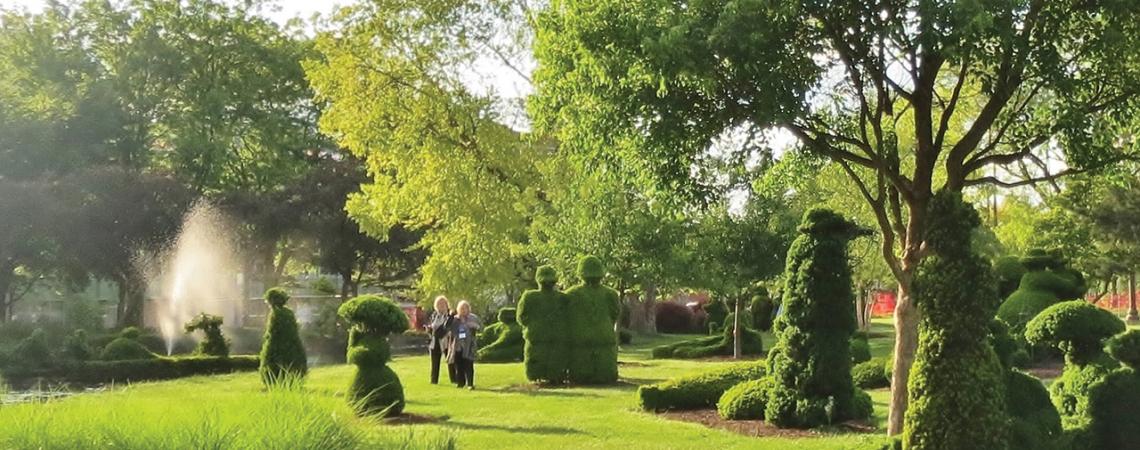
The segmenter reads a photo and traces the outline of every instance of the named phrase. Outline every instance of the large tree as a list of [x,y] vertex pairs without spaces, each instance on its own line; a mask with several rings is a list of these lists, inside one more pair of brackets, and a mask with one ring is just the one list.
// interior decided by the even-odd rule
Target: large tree
[[[687,181],[695,164],[717,138],[732,130],[779,129],[794,136],[799,147],[838,162],[872,210],[882,235],[882,255],[898,283],[900,295],[895,314],[896,337],[889,433],[900,433],[907,400],[907,377],[915,356],[919,315],[911,296],[914,273],[924,256],[927,205],[936,189],[957,190],[987,184],[1014,186],[1108,165],[1137,150],[1133,133],[1140,78],[1140,3],[1124,1],[1052,1],[1040,0],[960,2],[926,0],[769,2],[758,0],[614,0],[596,1],[554,0],[537,21],[535,116],[539,130],[556,134],[567,151],[642,159],[664,186],[699,195],[701,186]],[[1028,177],[1012,180],[993,175],[990,167],[1026,164]],[[1068,167],[1058,170],[1038,157],[1045,149],[1063,149]]]

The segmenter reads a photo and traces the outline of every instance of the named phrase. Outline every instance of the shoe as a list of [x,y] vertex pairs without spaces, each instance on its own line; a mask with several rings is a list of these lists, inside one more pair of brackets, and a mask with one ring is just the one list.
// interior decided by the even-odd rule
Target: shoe
[[467,386],[467,389],[470,390],[475,390],[475,388],[472,384],[472,386]]

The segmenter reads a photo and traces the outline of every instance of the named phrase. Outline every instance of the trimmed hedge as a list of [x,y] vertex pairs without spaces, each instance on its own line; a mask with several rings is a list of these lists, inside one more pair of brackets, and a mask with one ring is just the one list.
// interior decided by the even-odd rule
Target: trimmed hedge
[[1027,271],[1025,267],[1017,257],[1013,256],[1003,256],[996,259],[993,265],[993,269],[998,287],[998,294],[1000,298],[1008,298],[1019,286],[1021,279]]
[[519,301],[516,316],[523,331],[524,343],[523,356],[527,380],[535,382],[557,384],[568,380],[568,360],[570,341],[566,316],[568,308],[568,296],[556,289],[557,274],[552,266],[542,266],[536,270],[536,279],[539,283],[539,289],[525,291]]
[[1062,439],[1062,428],[1060,416],[1050,400],[1049,394],[1040,380],[1032,376],[1016,370],[1011,370],[1006,373],[1006,409],[1011,419],[1009,447],[1016,450],[1058,450],[1062,448],[1058,441]]
[[621,307],[620,296],[617,290],[601,285],[605,270],[600,260],[592,256],[586,256],[579,261],[578,273],[583,282],[567,291],[568,303],[568,315],[554,320],[568,319],[570,344],[568,350],[569,355],[568,380],[573,383],[582,384],[608,384],[618,381],[618,339],[614,328],[619,318]]
[[729,311],[724,302],[716,299],[711,299],[703,308],[707,315],[707,321],[706,325],[708,334],[713,335],[719,334],[721,330],[726,323]]
[[1059,301],[1081,298],[1087,289],[1082,274],[1068,267],[1059,252],[1048,253],[1040,249],[1033,249],[1020,261],[1027,271],[1021,278],[1018,287],[1000,306],[996,315],[1009,325],[1013,334],[1018,337],[1025,329],[1026,324],[1045,309]]
[[647,411],[684,410],[699,409],[713,407],[727,390],[742,382],[762,378],[766,372],[763,361],[735,364],[725,368],[709,372],[672,379],[658,384],[640,386],[637,392],[640,407]]
[[768,356],[768,370],[774,380],[765,411],[766,420],[780,427],[810,428],[825,424],[866,418],[855,403],[855,388],[851,376],[850,340],[857,327],[854,306],[855,298],[848,261],[847,242],[866,232],[836,213],[825,209],[813,209],[806,213],[799,228],[801,234],[793,242],[787,254],[783,309],[774,326],[777,342]]
[[271,387],[282,382],[294,382],[304,378],[307,373],[307,358],[295,316],[292,310],[285,306],[290,297],[283,288],[270,288],[263,297],[270,306],[262,347],[259,355],[261,360],[259,371],[264,385]]
[[1052,346],[1064,352],[1067,363],[1082,364],[1097,358],[1103,354],[1104,341],[1110,337],[1125,330],[1126,324],[1112,313],[1082,300],[1074,300],[1055,304],[1047,308],[1029,322],[1025,331],[1025,337],[1031,344]]
[[742,382],[725,391],[717,403],[718,414],[723,418],[729,420],[762,420],[773,381],[771,377],[763,377],[763,378]]
[[477,353],[477,359],[482,362],[516,362],[524,360],[524,347],[525,343],[522,327],[516,322],[516,308],[501,308],[498,313],[499,322],[495,324],[493,329],[489,328],[479,335],[481,341],[485,339],[489,342],[481,347]]
[[888,387],[890,386],[890,379],[888,369],[890,361],[883,358],[874,358],[855,365],[852,369],[852,377],[854,384],[858,387],[865,389],[874,389]]
[[655,316],[657,331],[661,333],[674,334],[681,334],[692,333],[696,329],[694,313],[691,309],[684,305],[668,301],[657,303],[655,310]]
[[84,384],[91,384],[115,382],[134,382],[172,379],[193,376],[222,374],[236,372],[248,372],[257,370],[259,361],[257,356],[248,355],[225,357],[205,357],[201,356],[181,357],[156,357],[149,359],[140,359],[117,361],[66,361],[48,368],[5,368],[5,376],[10,380],[28,380],[40,378]]
[[[670,358],[689,359],[713,356],[729,356],[733,354],[734,340],[732,322],[735,313],[731,313],[726,319],[727,324],[721,329],[719,335],[693,339],[655,347],[651,351],[652,358]],[[741,351],[743,355],[763,355],[763,344],[761,334],[742,323],[741,330]]]
[[374,295],[363,295],[349,300],[340,306],[337,313],[351,324],[347,355],[347,361],[357,367],[348,390],[348,398],[360,414],[375,414],[385,417],[401,414],[405,405],[404,392],[398,376],[387,364],[391,356],[388,335],[401,333],[409,328],[408,317],[391,299]]

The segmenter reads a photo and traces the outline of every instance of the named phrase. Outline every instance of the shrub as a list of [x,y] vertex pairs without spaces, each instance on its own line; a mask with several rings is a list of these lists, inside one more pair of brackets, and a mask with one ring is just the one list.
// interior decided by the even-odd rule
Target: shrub
[[652,411],[702,409],[714,406],[726,390],[742,382],[762,378],[765,374],[763,361],[736,364],[709,372],[672,379],[658,384],[641,386],[638,390],[639,404],[643,410]]
[[556,289],[557,273],[552,266],[542,266],[537,269],[535,277],[540,289],[525,291],[520,299],[517,311],[517,320],[523,329],[524,342],[524,363],[527,379],[534,382],[551,383],[564,383],[568,376],[568,356],[570,343],[566,318],[569,300],[565,294]]
[[622,328],[618,333],[619,343],[622,345],[631,345],[633,338],[633,334],[630,330]]
[[229,343],[220,330],[223,323],[223,317],[203,313],[193,319],[184,326],[186,332],[191,333],[195,331],[202,331],[205,337],[198,345],[194,354],[205,356],[210,356],[227,357],[229,354]]
[[766,332],[771,330],[775,312],[775,304],[765,291],[760,295],[752,296],[750,307],[750,311],[753,323],[752,325],[755,329]]
[[769,376],[742,382],[725,391],[717,403],[718,414],[723,418],[729,420],[760,420],[764,418],[764,412],[769,394],[773,381]]
[[851,273],[848,263],[847,242],[865,232],[836,213],[823,209],[814,209],[806,213],[799,229],[801,233],[792,244],[787,255],[783,310],[774,327],[777,341],[768,356],[768,370],[774,380],[765,411],[766,420],[778,426],[805,428],[852,419],[862,419],[854,403],[855,388],[851,376],[850,339],[856,328]]
[[1018,287],[1022,277],[1027,271],[1024,265],[1014,256],[1004,256],[995,259],[993,268],[998,288],[998,294],[1001,299],[1008,298]]
[[[651,355],[655,358],[680,358],[685,359],[700,358],[712,356],[725,356],[732,355],[734,351],[734,337],[732,325],[727,325],[720,330],[720,335],[699,338],[683,341],[656,347],[651,350]],[[763,344],[761,334],[741,323],[741,351],[743,355],[763,355]],[[734,317],[734,313],[726,317],[726,321],[730,324]]]
[[1059,301],[1081,298],[1086,290],[1085,283],[1080,273],[1067,267],[1062,257],[1058,254],[1051,254],[1039,249],[1034,249],[1020,262],[1028,271],[1021,277],[1018,287],[1000,306],[996,315],[1008,324],[1014,336],[1021,336],[1027,323],[1045,309]]
[[1108,340],[1106,348],[1109,354],[1114,358],[1130,368],[1136,369],[1140,369],[1140,330],[1130,330]]
[[63,352],[66,359],[77,361],[85,361],[90,359],[95,355],[88,342],[88,337],[85,329],[77,329],[67,337],[64,342]]
[[1088,409],[1089,423],[1086,443],[1088,448],[1123,449],[1137,447],[1135,433],[1140,427],[1140,416],[1134,413],[1136,405],[1140,403],[1140,375],[1135,371],[1140,365],[1140,331],[1132,330],[1110,339],[1107,346],[1109,353],[1127,367],[1114,371],[1092,387],[1089,394]]
[[116,360],[110,361],[65,361],[58,364],[42,368],[11,369],[5,372],[10,379],[46,379],[83,384],[91,384],[117,382],[134,382],[171,379],[193,376],[253,371],[258,369],[259,361],[256,356],[208,357],[197,356],[187,357],[159,357],[152,354],[153,358],[147,359]]
[[989,341],[989,325],[999,303],[996,285],[989,262],[978,255],[971,245],[972,234],[982,222],[974,208],[962,200],[960,193],[943,190],[930,200],[925,242],[931,253],[919,266],[913,283],[914,297],[923,314],[919,326],[919,346],[908,384],[909,406],[904,418],[903,448],[942,449],[1005,448],[1009,439],[1004,399],[1004,369]]
[[1098,357],[1103,353],[1104,341],[1110,337],[1125,330],[1125,324],[1112,313],[1082,300],[1074,300],[1055,304],[1047,308],[1027,324],[1025,337],[1031,344],[1053,346],[1064,352],[1067,362],[1080,364]]
[[[502,308],[498,313],[499,322],[495,324],[492,330],[490,326],[480,337],[480,348],[477,354],[477,360],[485,362],[513,362],[522,361],[524,357],[524,340],[522,327],[516,322],[516,308]],[[489,341],[484,346],[482,340]]]
[[578,273],[583,282],[567,291],[566,295],[569,300],[567,304],[570,340],[568,374],[569,381],[580,384],[602,384],[613,383],[618,380],[618,341],[614,328],[620,313],[620,297],[617,291],[601,284],[605,271],[600,260],[592,256],[586,256],[579,261]]
[[1009,370],[1006,374],[1006,409],[1011,419],[1009,445],[1011,449],[1060,450],[1058,442],[1062,437],[1061,419],[1056,409],[1052,404],[1048,393],[1043,384],[1037,378],[1016,370]]
[[871,353],[868,339],[865,334],[853,336],[849,342],[849,350],[853,364],[861,363],[871,359]]
[[34,367],[41,367],[50,364],[52,358],[50,346],[47,340],[47,334],[42,328],[36,328],[26,337],[19,342],[17,344],[13,350],[12,355],[19,365]]
[[1008,368],[1015,367],[1022,368],[1027,366],[1029,362],[1029,358],[1028,354],[1011,334],[1007,325],[1002,320],[994,318],[989,322],[989,334],[990,342],[1002,366]]
[[888,387],[890,386],[890,380],[887,369],[890,362],[880,358],[875,358],[857,364],[853,367],[851,372],[853,381],[856,386],[865,389],[874,389]]
[[695,318],[692,310],[686,306],[673,302],[665,301],[657,304],[655,310],[655,316],[657,331],[661,333],[674,334],[679,334],[692,333],[694,329]]
[[704,310],[707,315],[707,333],[711,335],[719,334],[722,328],[726,325],[726,321],[729,311],[723,301],[714,299],[710,299],[708,303],[704,305]]
[[120,332],[119,337],[111,341],[103,350],[100,355],[100,359],[107,361],[118,361],[137,360],[154,359],[159,356],[152,352],[138,342],[139,337],[141,334],[140,330],[134,327],[127,327]]
[[387,335],[401,333],[409,327],[408,319],[400,307],[389,299],[374,295],[364,295],[345,302],[338,310],[340,316],[352,324],[350,331],[347,356],[347,361],[357,367],[347,396],[360,413],[389,416],[401,414],[405,405],[404,392],[399,379],[393,370],[387,366],[391,354]]
[[289,298],[288,293],[280,288],[272,288],[265,293],[264,298],[270,306],[262,347],[259,355],[260,359],[259,372],[264,385],[272,387],[282,382],[293,382],[303,379],[307,373],[307,358],[299,332],[299,328],[293,311],[285,305]]

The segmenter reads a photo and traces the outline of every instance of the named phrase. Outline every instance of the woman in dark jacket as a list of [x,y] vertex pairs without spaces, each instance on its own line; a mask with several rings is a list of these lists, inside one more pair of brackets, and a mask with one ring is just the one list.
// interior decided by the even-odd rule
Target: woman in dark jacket
[[[438,385],[441,358],[446,358],[449,345],[449,331],[448,324],[452,316],[448,299],[441,295],[435,299],[434,308],[425,327],[430,335],[429,350],[431,358],[431,375],[430,382]],[[447,368],[450,382],[457,383],[455,366],[448,357]]]
[[457,313],[453,316],[448,325],[450,333],[448,356],[448,362],[456,365],[456,382],[458,387],[463,388],[474,389],[474,362],[476,357],[477,347],[476,335],[481,326],[480,319],[474,314],[470,312],[470,305],[466,300],[458,302]]

